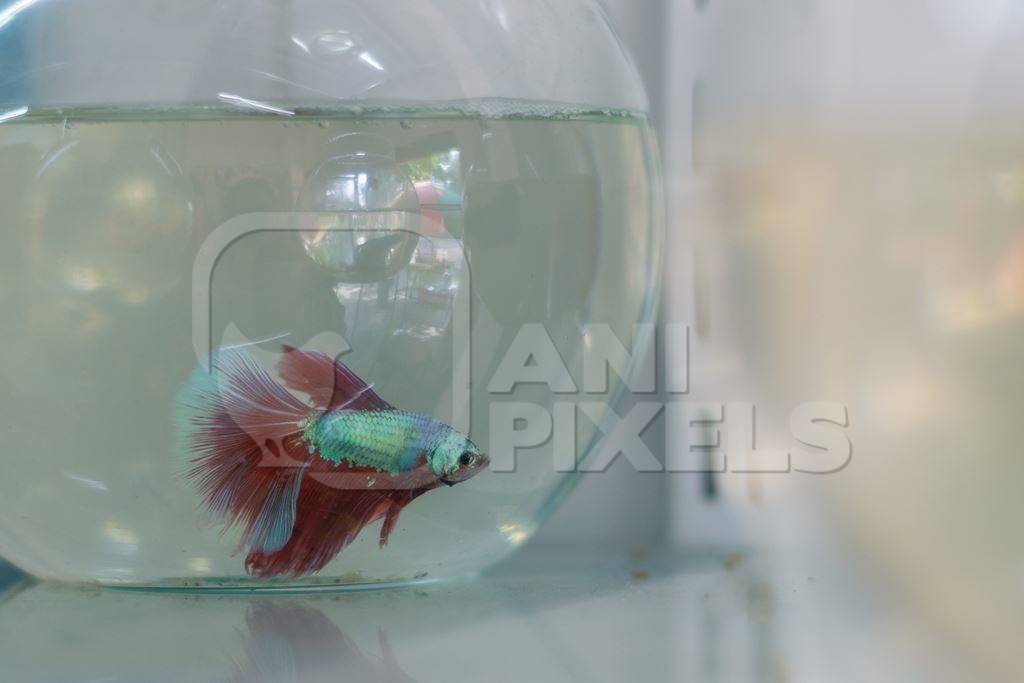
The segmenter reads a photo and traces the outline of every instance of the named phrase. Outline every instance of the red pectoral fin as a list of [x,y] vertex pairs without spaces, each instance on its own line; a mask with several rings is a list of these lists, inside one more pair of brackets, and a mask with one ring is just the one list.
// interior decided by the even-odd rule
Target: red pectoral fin
[[316,406],[325,410],[340,408],[350,410],[378,411],[395,410],[392,406],[375,393],[370,386],[349,369],[339,360],[334,360],[320,352],[300,350],[288,345],[283,345],[284,352],[278,364],[278,372],[289,388],[308,395]]

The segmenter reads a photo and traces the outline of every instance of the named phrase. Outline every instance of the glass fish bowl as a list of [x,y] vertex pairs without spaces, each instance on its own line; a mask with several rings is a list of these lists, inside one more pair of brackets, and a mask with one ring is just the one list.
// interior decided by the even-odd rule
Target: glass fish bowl
[[[618,365],[596,389],[582,383],[593,334],[611,332],[626,346],[655,313],[662,230],[658,166],[642,85],[596,3],[587,1],[425,0],[400,6],[368,1],[132,0],[50,3],[20,0],[0,4],[0,282],[3,472],[0,482],[0,555],[41,579],[147,587],[343,586],[432,580],[477,572],[528,539],[574,478],[638,360]],[[556,430],[575,435],[575,448],[550,435]]]

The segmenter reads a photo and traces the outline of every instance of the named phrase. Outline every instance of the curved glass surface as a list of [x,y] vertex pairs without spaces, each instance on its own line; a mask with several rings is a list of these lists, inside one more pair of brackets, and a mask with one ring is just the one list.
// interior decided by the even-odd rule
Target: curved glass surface
[[[653,316],[661,230],[657,166],[640,83],[595,5],[588,2],[426,2],[396,13],[372,2],[275,3],[37,2],[23,0],[0,7],[0,103],[0,304],[5,352],[0,359],[5,475],[0,483],[0,554],[41,578],[131,584],[249,586],[271,582],[349,584],[421,580],[477,571],[527,539],[573,475],[556,466],[551,435],[556,403],[603,405],[576,419],[576,451],[564,450],[570,464],[586,455],[624,382],[615,371],[601,392],[584,395],[581,377],[590,326],[607,326],[628,346],[635,326]],[[305,441],[322,408],[280,370],[287,346],[337,357],[394,408],[419,416],[374,475],[356,446]],[[279,419],[242,404],[223,364],[230,351],[245,357],[306,412]],[[553,348],[578,390],[557,394],[543,382],[502,387],[501,368],[524,349]],[[489,456],[490,468],[472,446],[415,440],[448,426]],[[361,491],[326,483],[334,473],[362,466]],[[290,553],[288,564],[262,570],[254,554]],[[197,371],[215,379],[214,400],[195,386]],[[334,436],[371,439],[351,424]],[[295,461],[285,467],[262,460],[285,452]],[[393,484],[407,470],[433,478]],[[410,496],[379,493],[385,480]],[[522,357],[518,377],[528,377],[532,360]],[[202,460],[215,441],[221,461]]]

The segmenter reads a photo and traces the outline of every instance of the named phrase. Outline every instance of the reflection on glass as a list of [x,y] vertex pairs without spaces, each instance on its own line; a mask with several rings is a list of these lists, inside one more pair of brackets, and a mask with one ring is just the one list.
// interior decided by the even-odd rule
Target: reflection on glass
[[325,614],[312,606],[295,601],[250,604],[246,612],[245,656],[228,680],[248,683],[264,681],[294,681],[298,683],[344,679],[371,683],[401,683],[414,681],[402,669],[384,630],[378,630],[380,657],[368,655]]

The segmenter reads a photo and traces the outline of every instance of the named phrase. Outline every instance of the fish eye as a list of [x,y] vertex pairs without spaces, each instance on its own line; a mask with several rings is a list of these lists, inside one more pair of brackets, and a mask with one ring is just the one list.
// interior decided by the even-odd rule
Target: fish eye
[[459,465],[463,467],[467,467],[471,465],[475,459],[472,453],[468,452],[463,452],[459,459]]

